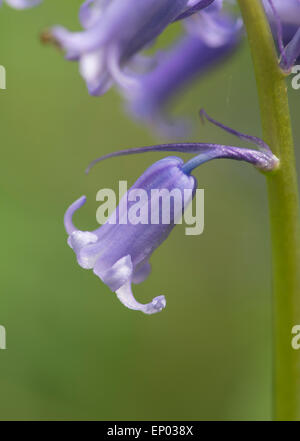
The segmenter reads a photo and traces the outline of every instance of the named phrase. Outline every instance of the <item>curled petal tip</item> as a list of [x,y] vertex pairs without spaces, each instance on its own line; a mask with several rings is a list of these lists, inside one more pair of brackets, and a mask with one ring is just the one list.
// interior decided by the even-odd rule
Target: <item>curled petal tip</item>
[[137,310],[149,315],[154,314],[161,311],[166,307],[166,298],[162,295],[154,298],[150,303],[146,304],[142,304],[137,301],[134,297],[132,293],[131,286],[131,281],[127,281],[127,283],[123,285],[120,289],[116,290],[117,297],[126,307],[133,310]]
[[153,314],[159,312],[161,312],[166,306],[166,301],[165,296],[161,295],[162,296],[158,296],[153,299],[152,302],[147,305],[144,306],[146,306],[144,310],[141,311],[145,313],[146,314]]
[[82,196],[72,204],[71,205],[67,210],[64,217],[64,223],[67,234],[71,235],[74,231],[77,231],[77,229],[74,225],[72,219],[74,213],[81,207],[85,204],[86,200],[86,196]]

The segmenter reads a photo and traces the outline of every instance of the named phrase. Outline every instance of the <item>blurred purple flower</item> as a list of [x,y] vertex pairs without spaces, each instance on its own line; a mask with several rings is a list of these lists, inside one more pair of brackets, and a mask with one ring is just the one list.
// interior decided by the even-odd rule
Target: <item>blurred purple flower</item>
[[104,93],[115,83],[125,89],[130,88],[133,80],[126,70],[132,62],[138,71],[142,71],[148,67],[148,61],[139,57],[138,53],[153,42],[169,24],[176,20],[211,4],[214,0],[145,0],[137,2],[136,0],[86,0],[80,10],[80,21],[85,30],[81,32],[71,32],[62,27],[54,27],[50,32],[50,38],[62,47],[66,52],[66,58],[79,61],[80,72],[87,84],[89,92],[93,95],[100,95]]
[[270,22],[273,33],[277,41],[280,54],[280,61],[281,67],[288,72],[300,56],[300,0],[263,0],[263,3]]
[[[10,6],[16,9],[25,9],[30,8],[39,4],[43,0],[5,0],[6,3]],[[0,1],[0,6],[2,5],[3,1],[1,0]]]
[[[155,151],[165,152],[172,151],[198,154],[185,164],[182,159],[175,157],[168,157],[155,163],[140,177],[129,191],[123,197],[118,207],[107,222],[99,228],[91,232],[78,230],[74,225],[72,219],[74,212],[80,208],[86,201],[84,195],[70,206],[66,212],[64,220],[66,232],[69,234],[68,243],[76,254],[79,265],[87,269],[93,269],[95,274],[114,292],[122,303],[130,309],[139,310],[147,314],[151,314],[161,311],[167,303],[164,296],[155,297],[149,304],[141,304],[134,298],[131,287],[132,283],[139,283],[145,280],[151,271],[149,259],[155,249],[168,237],[174,226],[177,218],[181,215],[195,193],[197,183],[191,172],[200,165],[213,159],[225,158],[248,162],[264,171],[271,171],[278,167],[278,160],[272,153],[269,148],[261,139],[240,133],[217,122],[209,117],[202,111],[202,115],[218,126],[242,139],[258,145],[258,150],[248,149],[225,145],[194,143],[161,145],[121,151],[109,154],[93,162],[91,166],[100,161],[112,157]],[[129,195],[132,190],[145,190],[148,196],[142,208],[147,208],[148,218],[148,223],[132,223],[128,214],[133,203]],[[160,190],[177,191],[182,195],[180,206],[174,204],[168,207],[168,213],[162,212],[161,204],[152,204],[153,196],[152,189]],[[186,200],[184,196],[185,191],[189,191],[190,199]],[[169,223],[163,223],[164,215],[168,215]],[[153,215],[159,222],[152,223]],[[154,214],[153,206],[157,208]]]
[[130,109],[136,118],[154,126],[162,135],[179,137],[186,135],[186,125],[184,121],[173,121],[166,112],[166,108],[172,98],[185,86],[233,53],[241,39],[242,21],[238,20],[221,10],[222,3],[217,2],[192,17],[185,22],[188,33],[179,40],[173,47],[156,55],[156,67],[140,77],[139,86],[127,96]]

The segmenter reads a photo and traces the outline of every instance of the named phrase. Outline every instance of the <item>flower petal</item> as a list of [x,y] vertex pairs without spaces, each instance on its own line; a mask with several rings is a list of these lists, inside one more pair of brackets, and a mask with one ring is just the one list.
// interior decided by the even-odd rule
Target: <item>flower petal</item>
[[130,255],[127,255],[118,260],[110,269],[104,272],[102,266],[97,262],[94,268],[94,273],[114,292],[123,286],[127,281],[131,279],[131,276],[133,272],[133,266],[132,261]]
[[187,10],[179,15],[176,19],[176,21],[179,20],[184,19],[199,11],[200,10],[205,8],[212,4],[215,1],[215,3],[218,2],[222,4],[223,0],[189,0],[188,4],[187,5]]
[[72,219],[72,218],[75,212],[76,211],[85,204],[86,200],[86,196],[82,196],[72,204],[68,208],[65,214],[64,219],[64,223],[67,234],[71,235],[74,231],[77,231],[77,229],[74,225]]
[[79,19],[82,26],[86,29],[92,27],[103,13],[104,9],[107,5],[110,0],[86,0],[82,5],[80,8],[79,15]]
[[83,231],[77,230],[72,233],[69,237],[68,242],[69,246],[73,249],[76,254],[79,253],[80,250],[87,245],[95,243],[98,241],[98,236],[93,233],[87,231]]
[[142,264],[140,264],[137,268],[136,267],[132,276],[132,281],[134,284],[138,284],[143,282],[148,277],[151,272],[151,266],[149,262],[147,261]]
[[296,62],[300,55],[300,27],[292,39],[289,43],[285,48],[283,53],[282,53],[280,65],[284,70],[289,71]]
[[131,282],[129,281],[116,291],[118,299],[128,308],[134,310],[138,310],[146,314],[153,314],[159,312],[166,307],[166,301],[164,296],[162,295],[154,298],[150,303],[146,304],[141,304],[134,298],[131,287]]

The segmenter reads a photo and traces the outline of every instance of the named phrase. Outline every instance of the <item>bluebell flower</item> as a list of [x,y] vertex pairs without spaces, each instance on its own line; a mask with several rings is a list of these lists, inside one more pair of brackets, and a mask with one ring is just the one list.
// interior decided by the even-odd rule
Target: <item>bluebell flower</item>
[[[225,158],[248,162],[265,172],[275,170],[279,164],[278,160],[272,153],[269,148],[261,139],[240,133],[221,124],[210,118],[203,111],[201,116],[205,116],[213,123],[244,140],[257,144],[258,150],[217,144],[199,143],[172,144],[155,146],[126,150],[109,154],[93,162],[91,166],[100,161],[112,157],[142,153],[150,151],[192,153],[197,155],[186,162],[179,158],[173,156],[164,158],[150,166],[123,197],[119,205],[107,222],[92,232],[78,230],[74,225],[72,219],[74,212],[80,208],[87,200],[84,196],[77,200],[67,209],[64,220],[66,232],[69,236],[68,243],[75,253],[80,267],[87,269],[93,269],[94,273],[114,292],[122,303],[128,308],[141,311],[146,314],[151,314],[161,311],[166,305],[165,297],[161,295],[153,299],[150,303],[142,304],[137,301],[132,292],[132,284],[140,283],[146,279],[150,273],[150,266],[149,259],[155,250],[169,235],[174,227],[176,220],[182,213],[194,195],[197,185],[197,180],[191,175],[192,171],[200,165],[213,159]],[[148,217],[146,223],[128,222],[132,201],[130,197],[132,190],[142,190],[146,192],[147,196],[140,210],[147,209]],[[190,199],[182,198],[179,206],[175,204],[167,208],[169,213],[165,213],[159,204],[152,204],[154,196],[152,190],[164,190],[171,192],[176,191],[181,195],[189,191]],[[166,224],[163,220],[166,214],[169,220]],[[158,220],[152,223],[153,215]]]
[[300,0],[262,0],[270,22],[273,33],[277,41],[280,57],[280,66],[288,72],[300,56]]
[[[25,9],[30,8],[39,4],[43,0],[5,0],[6,3],[10,6],[16,9]],[[3,1],[1,0],[0,1],[0,6],[2,5]]]
[[187,34],[180,38],[178,42],[167,50],[157,54],[156,59],[156,66],[140,78],[139,85],[131,94],[127,94],[128,106],[135,117],[155,127],[162,135],[180,137],[186,135],[187,126],[183,120],[174,121],[168,114],[166,110],[172,98],[193,80],[208,71],[233,53],[241,40],[242,21],[233,17],[222,10],[222,3],[216,2],[184,22],[187,29]]
[[85,80],[89,91],[92,95],[100,95],[104,93],[115,83],[124,90],[130,89],[136,83],[130,74],[133,65],[135,71],[141,72],[148,68],[149,61],[139,56],[139,52],[151,44],[163,31],[169,24],[179,19],[184,18],[213,3],[216,0],[145,0],[141,1],[131,0],[86,0],[80,10],[80,21],[85,30],[81,32],[71,32],[61,26],[54,27],[46,37],[56,43],[66,51],[66,58],[79,61],[80,73]]

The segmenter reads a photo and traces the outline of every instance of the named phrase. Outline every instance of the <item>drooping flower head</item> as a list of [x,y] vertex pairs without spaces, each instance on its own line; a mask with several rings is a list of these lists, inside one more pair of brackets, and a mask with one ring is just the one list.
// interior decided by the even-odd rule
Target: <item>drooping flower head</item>
[[145,0],[137,2],[136,0],[86,0],[80,10],[80,21],[85,30],[81,32],[71,32],[62,27],[54,27],[50,33],[50,39],[54,39],[66,52],[67,58],[79,61],[80,71],[87,84],[90,94],[102,95],[115,83],[124,88],[130,87],[131,79],[126,70],[131,63],[137,65],[139,70],[144,68],[144,61],[138,59],[138,53],[154,41],[170,23],[187,16],[211,4],[214,0]]
[[[6,3],[10,6],[16,9],[25,9],[30,8],[36,6],[42,2],[42,0],[5,0]],[[0,1],[0,6],[2,6],[3,1],[1,0]]]
[[[155,163],[146,170],[133,186],[123,197],[119,205],[108,221],[99,228],[91,232],[78,230],[74,225],[72,219],[74,212],[85,203],[86,198],[82,197],[72,204],[65,213],[65,229],[69,236],[68,243],[75,253],[80,266],[87,269],[93,269],[94,273],[114,292],[122,303],[130,309],[139,310],[147,314],[152,314],[160,311],[166,306],[166,301],[163,295],[154,298],[150,303],[144,304],[137,302],[132,293],[132,283],[139,283],[146,279],[150,272],[149,259],[156,248],[167,238],[174,227],[176,220],[182,213],[195,194],[197,183],[195,178],[191,174],[193,170],[203,163],[214,159],[225,158],[248,162],[265,172],[273,170],[278,167],[278,160],[272,153],[267,145],[260,139],[237,132],[213,120],[202,111],[202,116],[206,116],[210,121],[242,139],[253,142],[258,146],[258,150],[248,149],[225,145],[194,143],[161,145],[127,150],[109,154],[93,162],[91,166],[100,161],[112,157],[142,153],[149,151],[192,153],[197,154],[192,159],[186,162],[177,157],[168,157]],[[161,191],[179,195],[179,204],[173,203],[166,208],[162,207],[160,203],[156,203]],[[140,199],[139,210],[146,213],[146,222],[133,220],[130,214],[136,196]],[[184,197],[187,191],[189,198]],[[140,195],[144,193],[144,200]],[[131,198],[134,191],[135,197]]]

